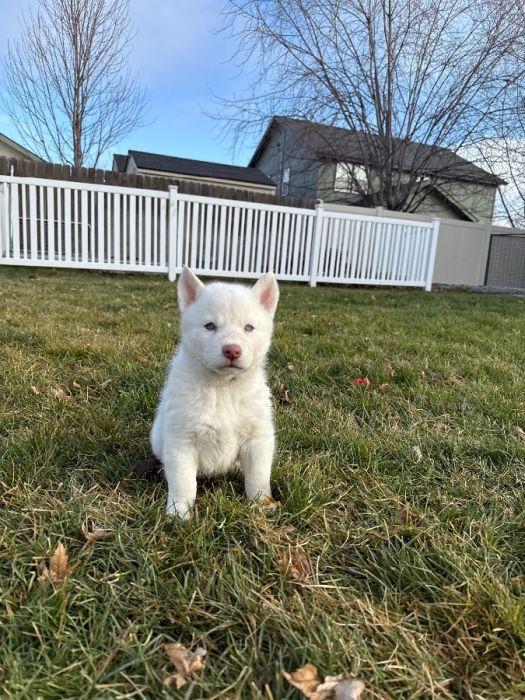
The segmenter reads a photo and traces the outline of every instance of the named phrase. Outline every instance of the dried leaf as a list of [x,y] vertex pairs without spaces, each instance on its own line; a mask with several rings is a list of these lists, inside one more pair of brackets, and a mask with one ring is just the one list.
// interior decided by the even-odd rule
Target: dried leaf
[[420,371],[418,374],[418,378],[420,382],[424,382],[426,377],[426,375],[424,371]]
[[48,568],[44,559],[37,559],[37,570],[40,574],[38,580],[42,583],[49,581],[54,584],[65,579],[68,572],[68,556],[63,544],[59,543],[54,552],[50,560]]
[[284,573],[290,575],[293,580],[304,584],[308,584],[313,574],[313,568],[309,558],[301,546],[290,547],[286,550],[283,550],[278,553],[277,562],[280,570]]
[[412,452],[414,456],[416,462],[419,463],[423,458],[423,454],[421,448],[418,446],[413,446],[412,448]]
[[296,368],[295,367],[293,363],[288,363],[287,365],[287,369],[291,371],[292,371]]
[[365,687],[363,682],[359,679],[351,678],[342,674],[335,676],[327,676],[324,680],[320,677],[316,667],[311,664],[306,664],[305,666],[290,674],[284,671],[283,674],[290,684],[297,688],[309,700],[360,700]]
[[85,537],[88,542],[93,542],[101,540],[109,539],[114,536],[114,531],[93,527],[95,528],[90,528],[90,524],[87,519],[82,525],[82,531]]
[[91,332],[91,328],[81,327],[80,330],[81,333],[86,334],[90,333]]
[[138,355],[136,358],[137,361],[143,364],[148,364],[149,361],[147,357],[143,355]]
[[31,386],[31,389],[34,394],[38,395],[43,394],[45,393],[45,389],[43,387],[37,386]]
[[363,386],[367,389],[370,385],[370,381],[367,376],[363,378],[359,378],[351,380],[353,384],[357,386]]
[[387,392],[391,391],[391,385],[387,383],[384,383],[379,386],[379,390],[383,393],[387,393]]
[[171,663],[175,666],[177,673],[169,676],[165,679],[164,684],[169,685],[174,682],[177,688],[181,688],[184,685],[196,674],[203,670],[205,663],[206,650],[200,646],[193,652],[188,649],[183,645],[178,643],[168,643],[163,645]]
[[290,673],[283,671],[283,674],[290,684],[301,691],[306,698],[312,698],[317,688],[321,682],[321,678],[318,673],[317,668],[311,664],[306,664],[306,665],[298,669],[294,672]]
[[264,496],[259,502],[262,508],[269,511],[273,511],[279,509],[281,506],[280,502],[276,500],[271,496]]
[[106,380],[100,384],[98,386],[99,389],[103,390],[112,383],[112,379],[108,379]]
[[275,388],[276,398],[282,403],[290,403],[290,398],[288,392],[280,381],[275,384]]
[[74,398],[70,395],[65,393],[63,389],[59,388],[55,388],[52,393],[55,397],[56,398],[62,401],[70,401]]

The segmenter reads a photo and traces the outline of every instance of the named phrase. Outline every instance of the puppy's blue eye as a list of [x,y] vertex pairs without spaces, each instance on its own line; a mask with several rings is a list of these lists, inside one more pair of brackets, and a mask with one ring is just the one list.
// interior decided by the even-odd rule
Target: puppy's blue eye
[[210,322],[206,324],[205,325],[204,327],[209,331],[215,331],[217,328],[216,324],[212,323],[214,322]]
[[253,325],[249,324],[246,324],[244,330],[247,332],[252,332],[254,329]]

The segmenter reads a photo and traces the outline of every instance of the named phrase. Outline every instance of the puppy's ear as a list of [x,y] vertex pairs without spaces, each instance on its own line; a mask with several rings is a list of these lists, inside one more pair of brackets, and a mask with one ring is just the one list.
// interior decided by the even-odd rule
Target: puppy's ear
[[260,303],[268,312],[273,317],[275,313],[279,298],[279,288],[275,277],[273,273],[269,272],[263,277],[258,280],[254,286],[253,289]]
[[185,266],[182,271],[179,277],[177,286],[179,307],[182,313],[190,305],[196,301],[202,293],[204,289],[204,284],[194,275],[190,269]]

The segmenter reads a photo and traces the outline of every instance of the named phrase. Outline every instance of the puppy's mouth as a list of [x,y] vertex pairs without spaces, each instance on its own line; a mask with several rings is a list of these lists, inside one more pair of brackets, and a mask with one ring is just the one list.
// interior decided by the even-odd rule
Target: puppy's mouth
[[244,371],[246,368],[239,365],[234,362],[236,361],[232,361],[219,367],[218,370],[227,373],[235,373]]

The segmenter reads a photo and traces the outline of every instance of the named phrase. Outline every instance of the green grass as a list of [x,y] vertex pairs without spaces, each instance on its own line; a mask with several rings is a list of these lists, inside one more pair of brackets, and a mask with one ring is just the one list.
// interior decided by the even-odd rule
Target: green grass
[[[148,454],[148,433],[168,359],[177,341],[176,287],[163,278],[2,268],[0,276],[0,698],[183,698],[187,689],[164,688],[163,680],[172,671],[162,646],[169,640],[208,649],[207,665],[190,697],[195,698],[299,699],[282,675],[309,661],[326,674],[352,673],[366,681],[370,698],[520,698],[524,696],[525,586],[525,443],[519,429],[525,429],[525,301],[508,296],[343,289],[284,285],[268,370],[272,388],[280,381],[290,394],[290,403],[275,403],[279,445],[272,482],[283,508],[269,514],[244,499],[238,475],[200,484],[196,514],[188,524],[164,518],[165,483],[137,481],[129,472],[136,461]],[[54,586],[38,582],[37,560],[50,557],[60,541],[67,547],[71,571],[65,581]],[[312,564],[312,575],[301,582],[282,564],[301,551]],[[87,544],[81,529],[85,518],[115,534],[108,540]],[[351,382],[366,375],[372,383],[368,390]]]

